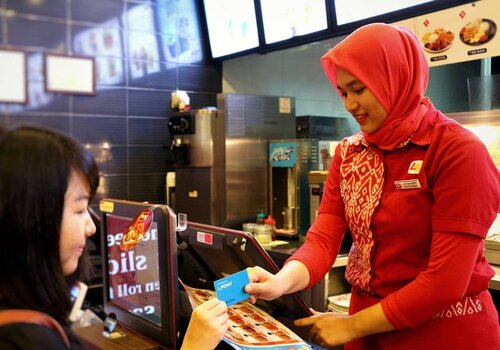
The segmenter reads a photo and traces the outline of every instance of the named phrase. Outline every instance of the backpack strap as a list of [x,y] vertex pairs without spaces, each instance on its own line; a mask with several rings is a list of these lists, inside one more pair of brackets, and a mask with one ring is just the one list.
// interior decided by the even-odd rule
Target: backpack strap
[[42,312],[33,310],[17,309],[8,309],[6,310],[0,310],[0,326],[1,326],[13,323],[29,323],[36,324],[55,330],[61,337],[68,348],[70,347],[70,343],[68,337],[63,328],[56,320],[47,314]]

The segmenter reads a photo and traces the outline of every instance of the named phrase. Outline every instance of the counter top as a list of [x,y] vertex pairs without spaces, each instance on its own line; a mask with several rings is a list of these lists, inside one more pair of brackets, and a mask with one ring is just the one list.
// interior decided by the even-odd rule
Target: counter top
[[74,330],[77,336],[79,337],[89,350],[98,350],[102,349],[111,350],[156,350],[160,349],[159,345],[145,337],[133,331],[118,325],[117,330],[126,335],[120,338],[112,339],[105,338],[102,334],[103,328],[102,324],[94,324],[86,327],[75,328]]
[[325,182],[328,174],[328,171],[310,171],[308,174],[308,180],[309,184],[320,184]]

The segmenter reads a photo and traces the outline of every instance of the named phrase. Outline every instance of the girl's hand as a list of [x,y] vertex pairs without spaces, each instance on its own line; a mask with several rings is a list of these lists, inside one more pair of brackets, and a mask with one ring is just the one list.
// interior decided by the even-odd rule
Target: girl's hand
[[207,301],[197,306],[193,311],[191,317],[181,349],[182,350],[211,350],[215,348],[222,339],[228,328],[228,324],[229,317],[227,312],[228,308],[224,302],[214,298]]

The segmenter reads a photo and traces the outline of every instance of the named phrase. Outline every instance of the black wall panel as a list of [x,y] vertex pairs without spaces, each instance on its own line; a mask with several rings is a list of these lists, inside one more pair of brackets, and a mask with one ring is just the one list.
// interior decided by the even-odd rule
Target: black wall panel
[[[153,1],[125,0],[54,0],[39,2],[24,0],[2,0],[0,6],[0,44],[26,51],[28,58],[29,104],[0,104],[0,123],[10,125],[25,123],[42,125],[68,133],[90,148],[98,162],[102,183],[92,207],[96,208],[97,200],[105,196],[124,199],[158,202],[164,202],[165,173],[174,169],[167,160],[170,141],[168,130],[168,116],[174,114],[170,107],[172,90],[187,90],[191,98],[191,107],[196,108],[216,105],[216,94],[222,91],[222,74],[221,63],[211,63],[206,54],[207,50],[196,0],[157,0]],[[44,88],[43,54],[47,52],[89,56],[96,58],[97,82],[96,96],[47,93]],[[188,32],[178,24],[185,23],[188,18]]]

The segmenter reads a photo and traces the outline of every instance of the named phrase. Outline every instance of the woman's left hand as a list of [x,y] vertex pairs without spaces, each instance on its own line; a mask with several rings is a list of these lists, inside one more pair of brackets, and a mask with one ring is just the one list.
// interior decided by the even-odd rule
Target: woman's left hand
[[344,344],[356,338],[352,325],[351,317],[332,312],[322,313],[314,312],[314,315],[306,318],[299,319],[294,321],[294,325],[299,327],[308,326],[312,326],[309,331],[310,337],[310,341],[323,347],[331,347]]

